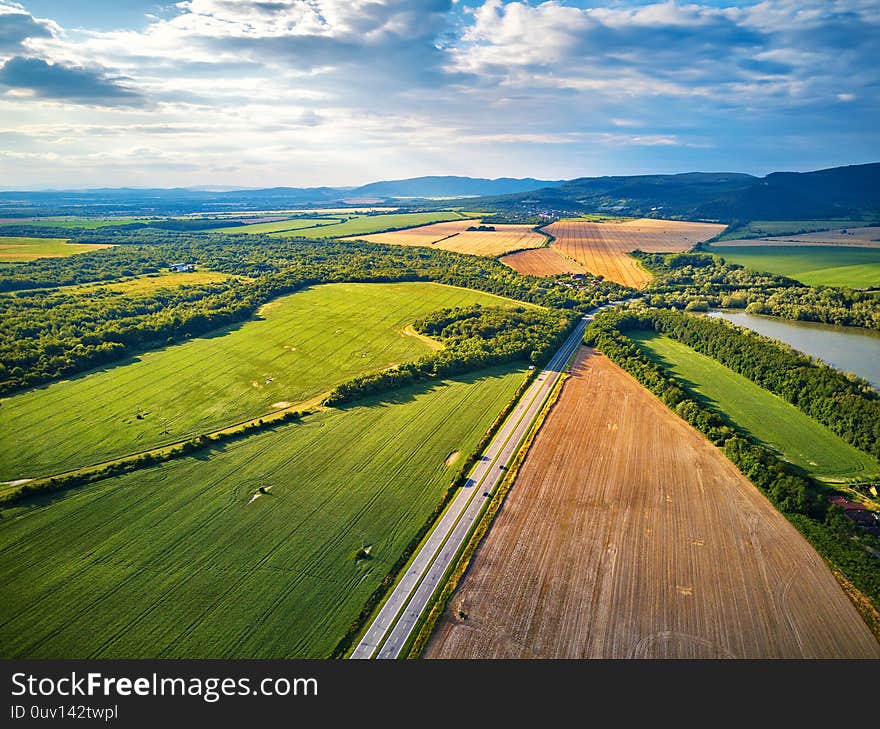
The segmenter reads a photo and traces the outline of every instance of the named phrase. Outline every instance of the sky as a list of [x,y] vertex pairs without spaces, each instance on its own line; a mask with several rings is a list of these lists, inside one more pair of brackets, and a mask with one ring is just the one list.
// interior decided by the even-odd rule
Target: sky
[[29,0],[0,0],[0,187],[8,189],[219,185],[247,187],[345,185],[434,174],[562,179],[586,176],[697,171],[732,171],[759,174],[880,161],[880,4],[875,0],[793,0],[684,2],[443,0]]

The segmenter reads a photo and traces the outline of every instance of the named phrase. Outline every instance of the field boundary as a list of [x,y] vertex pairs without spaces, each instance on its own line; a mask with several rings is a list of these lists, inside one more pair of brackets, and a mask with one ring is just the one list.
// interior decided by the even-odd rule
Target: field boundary
[[5,488],[0,488],[0,508],[37,494],[61,491],[90,484],[94,482],[134,471],[140,468],[170,461],[206,448],[256,433],[277,426],[300,420],[324,408],[320,403],[331,393],[326,392],[314,397],[264,415],[149,449],[53,475],[26,479],[17,479],[6,483]]

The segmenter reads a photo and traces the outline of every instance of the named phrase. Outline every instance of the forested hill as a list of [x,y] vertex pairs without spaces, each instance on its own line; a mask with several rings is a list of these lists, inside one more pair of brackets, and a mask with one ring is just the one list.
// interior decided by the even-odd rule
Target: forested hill
[[880,217],[880,162],[802,173],[776,172],[760,178],[738,173],[695,173],[615,177],[579,178],[557,186],[519,194],[474,200],[471,204],[478,210],[482,207],[555,213],[576,212],[598,212],[721,221],[780,220],[859,217],[866,218]]
[[64,215],[177,215],[185,213],[261,210],[347,205],[382,204],[429,209],[448,207],[456,197],[470,209],[508,212],[527,216],[543,213],[559,215],[578,213],[601,213],[746,223],[753,220],[800,220],[854,218],[880,221],[880,162],[803,173],[775,172],[761,178],[733,172],[599,177],[585,177],[563,182],[524,178],[483,178],[435,176],[375,182],[357,187],[270,188],[243,190],[193,189],[136,189],[114,188],[73,191],[44,191],[28,192],[0,191],[0,217]]

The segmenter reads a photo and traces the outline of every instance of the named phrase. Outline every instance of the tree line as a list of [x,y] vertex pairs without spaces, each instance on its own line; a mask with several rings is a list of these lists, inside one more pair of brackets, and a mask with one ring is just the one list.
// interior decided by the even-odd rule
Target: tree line
[[646,309],[614,313],[620,329],[650,329],[664,334],[719,362],[787,401],[830,429],[855,447],[880,459],[880,395],[864,380],[841,372],[819,361],[810,358],[771,338],[735,326],[724,320],[693,316],[674,311]]
[[667,308],[703,310],[713,307],[744,309],[750,313],[771,315],[787,319],[850,326],[856,326],[880,330],[880,309],[876,293],[829,287],[810,287],[783,276],[756,272],[726,261],[718,255],[701,253],[666,254],[635,252],[635,257],[656,277],[646,293],[646,300],[651,306]]
[[519,307],[508,309],[476,305],[472,307],[443,309],[415,322],[414,327],[418,332],[435,338],[444,344],[444,348],[425,355],[413,362],[402,364],[387,370],[354,378],[336,387],[324,402],[328,405],[337,406],[367,396],[381,393],[423,380],[469,372],[506,362],[519,361],[541,366],[564,341],[576,320],[564,311]]

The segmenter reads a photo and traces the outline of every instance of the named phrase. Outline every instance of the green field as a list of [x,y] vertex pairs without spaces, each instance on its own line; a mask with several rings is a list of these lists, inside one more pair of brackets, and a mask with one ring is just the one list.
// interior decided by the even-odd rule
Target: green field
[[104,245],[74,244],[68,243],[66,239],[21,237],[0,236],[0,261],[7,262],[21,262],[46,257],[65,257],[80,253],[103,249],[109,247]]
[[496,305],[515,302],[473,291],[428,283],[395,284],[329,284],[289,295],[264,306],[256,320],[141,356],[112,367],[8,397],[0,401],[0,443],[0,480],[49,475],[137,452],[259,416],[314,397],[355,376],[419,357],[430,349],[420,338],[404,334],[404,329],[416,319],[441,308],[479,303]]
[[870,225],[870,222],[847,219],[827,219],[821,220],[767,221],[752,221],[730,232],[726,232],[719,237],[719,241],[757,238],[807,233],[840,228],[852,228]]
[[727,247],[712,244],[709,251],[720,255],[730,262],[739,264],[755,270],[788,276],[811,286],[831,286],[861,288],[880,286],[880,248],[832,246],[755,246]]
[[300,218],[266,223],[257,223],[238,226],[223,227],[210,229],[204,232],[213,232],[233,234],[260,234],[287,231],[298,231],[305,228],[337,224],[341,222],[340,218]]
[[419,226],[437,222],[462,219],[466,216],[457,212],[444,211],[425,213],[410,213],[357,216],[342,223],[297,231],[283,232],[270,234],[274,237],[288,237],[301,235],[311,238],[319,238],[342,237],[369,234],[386,230]]
[[633,332],[627,334],[705,402],[726,414],[731,421],[783,455],[785,459],[820,479],[839,480],[880,475],[880,463],[852,446],[792,405],[711,358],[701,354],[678,342],[651,332]]
[[31,220],[27,219],[16,220],[12,219],[6,219],[0,223],[0,228],[7,226],[23,226],[92,229],[97,229],[102,227],[119,226],[137,222],[146,222],[154,218],[121,217],[117,218],[51,218]]
[[[451,452],[470,453],[523,379],[524,372],[494,369],[472,376],[396,392],[380,400],[306,417],[302,425],[290,424],[234,443],[209,455],[197,455],[46,498],[44,504],[5,509],[0,520],[0,581],[0,653],[2,657],[186,657],[265,658],[328,656],[370,595],[432,511],[454,476],[457,465],[444,465]],[[272,487],[270,492],[250,502],[261,485]],[[362,547],[369,547],[370,559],[355,559]]]

